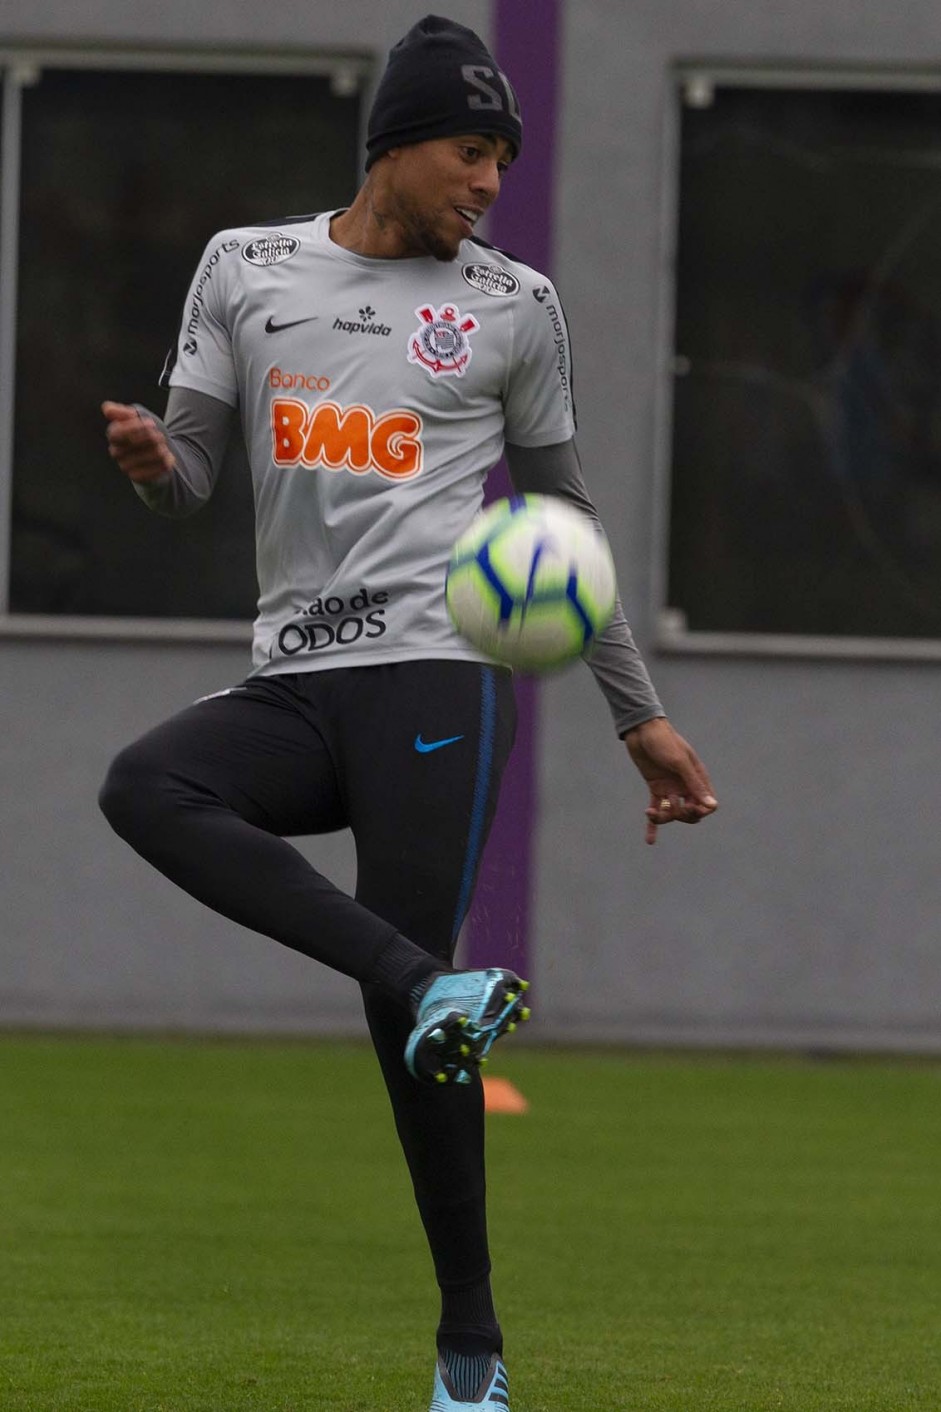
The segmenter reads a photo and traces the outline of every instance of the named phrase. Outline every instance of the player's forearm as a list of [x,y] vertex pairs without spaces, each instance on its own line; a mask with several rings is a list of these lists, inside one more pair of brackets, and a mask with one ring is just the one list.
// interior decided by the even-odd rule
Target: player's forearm
[[[619,736],[647,720],[665,715],[618,599],[611,622],[594,641],[585,657],[608,703]],[[521,493],[557,495],[571,502],[601,527],[597,512],[585,485],[575,442],[571,441],[546,447],[526,448],[506,445],[506,458],[514,488]]]
[[152,420],[163,433],[175,461],[174,470],[154,480],[135,483],[135,490],[149,508],[163,515],[181,517],[194,513],[204,505],[212,493],[227,446],[234,417],[233,409],[219,400],[189,389],[171,388],[165,418],[161,419],[148,409],[137,404],[142,415]]
[[594,641],[585,658],[608,703],[619,736],[648,720],[666,715],[618,601],[611,623]]

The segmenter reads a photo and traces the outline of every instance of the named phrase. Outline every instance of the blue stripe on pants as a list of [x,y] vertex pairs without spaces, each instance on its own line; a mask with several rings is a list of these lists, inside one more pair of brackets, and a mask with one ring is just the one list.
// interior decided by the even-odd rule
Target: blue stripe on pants
[[464,865],[452,933],[452,942],[456,940],[470,903],[472,890],[480,859],[483,843],[483,835],[492,776],[496,717],[496,688],[493,668],[483,667],[481,671],[481,703],[477,766],[470,824]]

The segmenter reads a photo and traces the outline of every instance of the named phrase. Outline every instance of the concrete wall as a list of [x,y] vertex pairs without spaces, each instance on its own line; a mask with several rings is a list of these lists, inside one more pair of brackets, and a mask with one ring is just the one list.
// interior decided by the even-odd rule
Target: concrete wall
[[[665,1042],[941,1047],[939,929],[941,894],[930,794],[937,775],[939,676],[935,665],[663,657],[650,653],[650,663],[667,708],[710,766],[723,811],[699,829],[664,831],[656,849],[643,849],[636,812],[641,798],[626,766],[619,778],[590,684],[570,675],[549,690],[545,713],[541,926],[548,940],[540,976],[553,1032]],[[890,14],[877,0],[782,4],[741,0],[631,0],[569,5],[558,272],[571,316],[577,359],[582,454],[616,545],[630,615],[650,642],[649,585],[654,574],[658,403],[666,378],[669,257],[662,220],[672,201],[667,152],[673,121],[669,68],[677,61],[928,67],[941,55],[941,16],[919,0]]]
[[[568,0],[555,271],[573,328],[583,461],[618,556],[625,598],[667,708],[712,769],[722,812],[699,829],[667,829],[655,850],[643,846],[643,790],[612,733],[605,706],[585,670],[568,672],[543,690],[536,952],[540,1023],[532,1038],[601,1038],[633,1042],[941,1049],[941,963],[937,941],[941,896],[933,823],[938,734],[937,665],[661,656],[652,647],[651,583],[655,577],[669,268],[663,216],[670,194],[671,64],[681,59],[925,66],[941,52],[941,16],[924,0],[890,14],[881,0],[783,5],[741,0]],[[354,986],[212,916],[152,873],[111,836],[93,805],[98,782],[113,750],[176,707],[243,674],[247,657],[239,647],[32,641],[0,640],[0,885],[4,894],[0,1024],[183,1025],[195,1028],[357,1030],[358,1004]],[[351,0],[343,5],[225,3],[144,5],[141,0],[45,0],[29,9],[0,0],[0,40],[373,48],[380,57],[425,5]],[[352,878],[350,848],[343,838],[316,845],[319,863],[341,881]],[[446,7],[486,36],[490,10],[483,1]]]

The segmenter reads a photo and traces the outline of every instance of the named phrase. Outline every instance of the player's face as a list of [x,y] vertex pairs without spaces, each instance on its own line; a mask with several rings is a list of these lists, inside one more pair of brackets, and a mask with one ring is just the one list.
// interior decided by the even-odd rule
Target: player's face
[[456,258],[461,241],[471,236],[477,223],[498,195],[502,178],[514,156],[511,146],[504,138],[469,135],[432,140],[395,149],[389,169],[389,183],[383,214],[395,222],[401,234],[403,255],[425,255],[445,262]]

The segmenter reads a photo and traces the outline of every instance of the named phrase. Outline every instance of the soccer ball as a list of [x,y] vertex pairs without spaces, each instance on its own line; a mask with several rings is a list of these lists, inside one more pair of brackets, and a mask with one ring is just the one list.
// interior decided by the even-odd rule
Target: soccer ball
[[529,495],[493,502],[477,518],[453,548],[446,581],[446,602],[454,625],[466,639],[495,660],[526,671],[540,671],[557,667],[581,654],[593,638],[609,623],[615,606],[616,578],[612,556],[603,533],[588,517],[558,497]]

